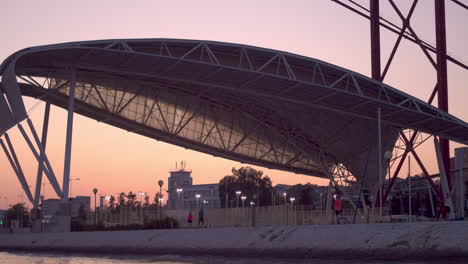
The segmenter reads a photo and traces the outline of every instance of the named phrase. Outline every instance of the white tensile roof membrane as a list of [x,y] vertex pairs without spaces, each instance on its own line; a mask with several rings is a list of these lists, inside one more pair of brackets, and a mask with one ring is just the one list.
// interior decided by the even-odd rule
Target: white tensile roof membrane
[[[2,65],[3,93],[10,100],[6,92],[12,85],[5,82],[7,73],[22,77],[19,87],[22,95],[35,97],[66,109],[72,75],[75,71],[75,112],[108,124],[159,140],[225,158],[266,167],[321,177],[328,177],[324,171],[338,164],[344,165],[358,180],[366,177],[366,188],[372,188],[378,180],[378,157],[377,108],[381,109],[382,123],[382,153],[392,151],[400,130],[410,128],[466,144],[468,140],[468,124],[420,100],[391,87],[354,72],[318,60],[284,52],[242,45],[207,41],[164,39],[144,39],[140,40],[112,40],[77,42],[29,48],[13,54]],[[31,81],[28,76],[46,80],[44,85]],[[11,118],[4,122],[2,133],[11,127]],[[14,114],[14,108],[10,114],[19,122],[26,116]],[[23,113],[19,103],[17,112]]]

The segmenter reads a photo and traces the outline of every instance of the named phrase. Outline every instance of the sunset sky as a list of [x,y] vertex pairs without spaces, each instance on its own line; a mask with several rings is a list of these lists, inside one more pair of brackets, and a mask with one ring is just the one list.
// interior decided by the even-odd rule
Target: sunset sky
[[[283,1],[279,0],[249,1],[203,1],[62,1],[58,0],[31,1],[17,0],[1,2],[0,31],[1,36],[0,53],[1,62],[17,50],[33,46],[75,41],[128,38],[166,38],[210,40],[245,44],[290,52],[322,60],[370,76],[370,52],[369,21],[328,0]],[[94,187],[99,189],[98,193],[108,195],[123,191],[148,192],[153,198],[159,178],[167,182],[168,172],[174,169],[176,161],[186,160],[188,169],[192,170],[195,184],[218,182],[221,177],[230,173],[231,168],[246,165],[188,150],[131,133],[75,114],[71,177],[81,179],[72,183],[72,195],[91,195]],[[384,82],[426,102],[436,82],[435,71],[417,45],[404,40]],[[450,55],[468,65],[468,12],[450,1],[446,1],[447,47]],[[66,111],[52,106],[47,147],[47,153],[61,184],[63,171],[66,125]],[[449,86],[449,112],[463,120],[468,121],[468,72],[450,62],[448,66]],[[435,45],[435,38],[433,1],[419,1],[411,23],[421,39]],[[8,197],[8,204],[16,203],[23,192],[18,181],[2,151],[0,158],[0,209],[5,209],[6,202],[2,197]],[[17,129],[13,128],[10,133],[28,181],[34,190],[37,164]],[[274,184],[292,184],[309,182],[324,185],[327,181],[319,178],[256,167],[272,178]],[[26,106],[37,129],[41,132],[44,103],[25,97]],[[429,171],[434,174],[437,170],[432,140],[417,149]],[[386,61],[396,38],[394,34],[382,29],[382,64]],[[400,25],[400,19],[386,1],[381,1],[381,15]],[[405,15],[412,1],[398,0]],[[46,198],[55,197],[51,186],[46,184]],[[462,146],[451,142],[451,152],[453,156],[453,148]],[[420,169],[414,166],[411,172],[418,173]],[[368,6],[368,0],[360,1],[364,6]],[[400,175],[407,175],[405,167]]]

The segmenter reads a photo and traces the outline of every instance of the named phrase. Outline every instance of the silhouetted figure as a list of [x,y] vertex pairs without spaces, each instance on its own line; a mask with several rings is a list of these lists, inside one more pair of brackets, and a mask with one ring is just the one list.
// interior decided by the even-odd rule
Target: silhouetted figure
[[336,216],[336,223],[339,224],[339,216],[342,212],[342,202],[339,195],[336,195],[333,205]]
[[200,227],[203,223],[204,226],[204,214],[203,207],[202,207],[199,212],[199,218],[198,224]]
[[187,221],[190,227],[192,226],[193,217],[191,212],[189,212],[189,214],[187,218]]

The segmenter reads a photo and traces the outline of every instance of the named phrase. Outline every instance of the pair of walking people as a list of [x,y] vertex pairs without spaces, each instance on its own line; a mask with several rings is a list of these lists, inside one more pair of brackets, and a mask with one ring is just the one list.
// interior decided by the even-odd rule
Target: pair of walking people
[[[203,208],[201,208],[198,214],[198,226],[204,225],[204,212]],[[192,213],[190,210],[188,217],[187,216],[187,221],[190,227],[192,227],[193,218]]]

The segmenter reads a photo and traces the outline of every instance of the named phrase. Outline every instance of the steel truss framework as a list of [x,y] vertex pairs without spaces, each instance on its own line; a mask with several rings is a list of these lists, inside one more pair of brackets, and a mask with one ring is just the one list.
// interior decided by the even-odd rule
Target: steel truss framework
[[[379,0],[370,0],[370,8],[367,8],[352,0],[331,0],[334,2],[370,20],[372,69],[372,78],[376,80],[383,81],[392,63],[399,46],[403,38],[412,42],[418,45],[436,71],[437,77],[437,82],[429,97],[428,103],[431,105],[436,95],[438,95],[438,107],[448,113],[447,60],[468,71],[468,66],[455,58],[447,54],[446,45],[445,2],[451,2],[463,8],[468,9],[466,5],[456,0],[449,1],[441,0],[434,0],[436,43],[435,47],[421,39],[411,25],[411,19],[419,0],[413,0],[408,12],[406,16],[393,0],[387,0],[395,12],[401,20],[401,26],[397,26],[379,15]],[[430,184],[434,192],[436,192],[441,203],[441,214],[446,215],[444,204],[447,198],[452,208],[450,198],[453,188],[451,181],[451,174],[449,158],[449,143],[448,139],[440,134],[440,146],[436,143],[436,153],[439,153],[439,147],[442,162],[438,165],[441,167],[441,183],[446,179],[447,188],[443,188],[444,184],[441,184],[440,189],[437,189],[427,170],[415,150],[416,146],[420,144],[415,143],[418,133],[416,128],[409,137],[400,131],[400,139],[403,143],[404,151],[395,169],[385,193],[381,192],[376,202],[377,206],[382,203],[379,201],[385,201],[391,191],[403,164],[410,153],[414,156],[423,173]],[[380,53],[380,27],[399,35],[382,72],[381,70]],[[432,53],[436,53],[436,59],[433,58]]]
[[[21,95],[34,97],[63,108],[74,104],[73,112],[146,136],[213,155],[262,166],[326,178],[330,178],[330,170],[339,163],[359,178],[363,174],[369,174],[368,186],[374,187],[378,179],[378,167],[362,165],[371,151],[375,161],[377,156],[375,121],[380,108],[383,125],[383,151],[392,149],[401,129],[410,128],[451,139],[463,143],[468,143],[468,124],[420,100],[382,83],[345,69],[317,60],[283,52],[242,45],[207,41],[163,39],[144,40],[113,40],[78,42],[30,48],[13,54],[1,66],[3,81],[12,75],[19,80]],[[39,150],[36,154],[46,175],[53,181],[54,175],[37,134],[33,133]],[[34,127],[28,117],[20,118],[12,114],[16,125],[26,118],[32,131]],[[59,188],[55,188],[59,196],[68,195]],[[8,84],[3,82],[4,91],[8,90]]]

